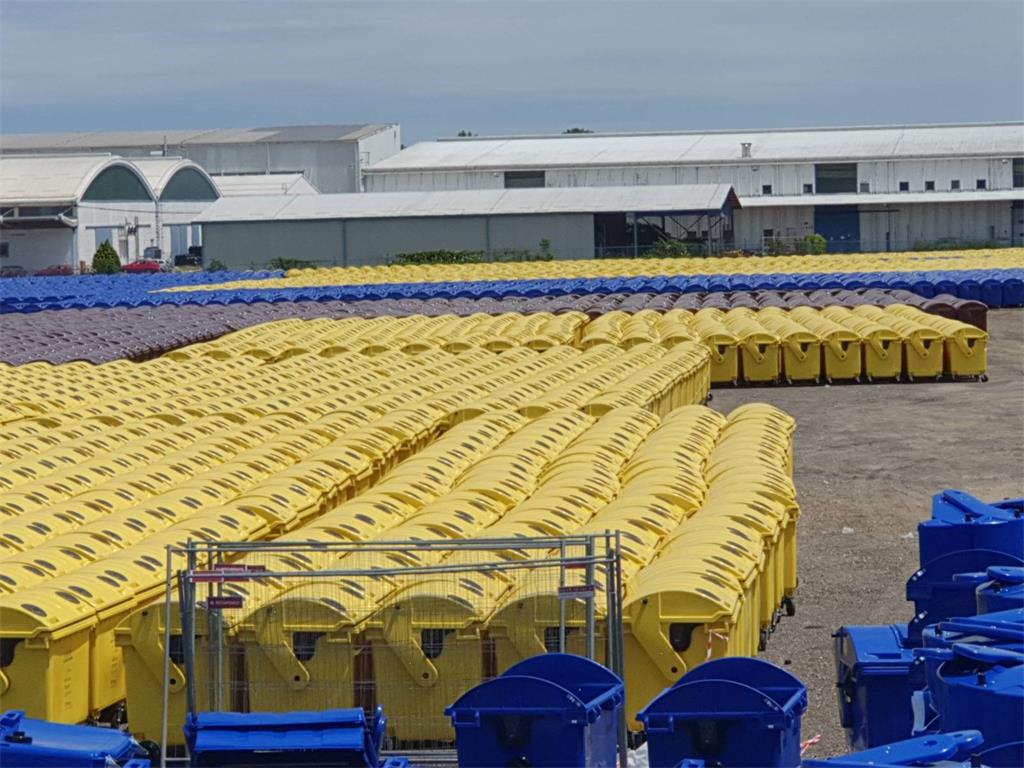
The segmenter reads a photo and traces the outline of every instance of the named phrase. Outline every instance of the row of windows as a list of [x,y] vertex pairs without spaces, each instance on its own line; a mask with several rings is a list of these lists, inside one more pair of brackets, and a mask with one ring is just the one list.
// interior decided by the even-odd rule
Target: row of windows
[[[773,184],[763,184],[761,188],[762,195],[773,195]],[[987,189],[987,179],[977,179],[975,183],[975,188],[979,190],[983,190]],[[870,182],[859,182],[859,193],[870,193]],[[924,185],[924,191],[935,191],[935,180],[925,180]],[[951,179],[949,189],[955,191],[961,189],[961,184],[959,179]],[[908,181],[899,181],[899,192],[910,192],[910,187]],[[803,188],[803,194],[813,194],[814,190],[813,185],[809,183],[804,183]]]
[[[815,182],[802,184],[803,194],[824,194],[870,192],[870,182],[858,182],[858,169],[856,163],[815,164]],[[546,186],[546,175],[544,170],[537,171],[505,171],[504,175],[504,188],[541,188]],[[1024,188],[1024,158],[1014,158],[1013,163],[1013,188]],[[975,179],[975,190],[987,190],[987,179]],[[773,184],[761,184],[761,195],[773,195]],[[910,181],[898,181],[899,192],[910,192]],[[961,190],[961,184],[959,179],[951,179],[949,190]],[[924,184],[925,191],[935,191],[935,180],[926,180]]]

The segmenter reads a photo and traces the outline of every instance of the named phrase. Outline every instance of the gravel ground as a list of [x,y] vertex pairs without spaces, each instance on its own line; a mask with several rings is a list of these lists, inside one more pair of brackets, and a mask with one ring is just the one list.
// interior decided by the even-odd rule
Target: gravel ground
[[803,514],[799,526],[799,587],[796,617],[784,619],[771,639],[765,658],[787,666],[808,685],[810,704],[802,729],[804,739],[820,734],[822,740],[806,754],[817,757],[846,752],[845,734],[838,724],[831,633],[842,624],[879,624],[906,621],[912,616],[912,604],[905,601],[904,583],[917,566],[916,524],[929,515],[931,495],[946,488],[960,488],[986,500],[1024,496],[1024,310],[989,311],[989,382],[849,385],[819,387],[716,389],[712,405],[723,412],[750,401],[770,402],[797,418],[795,477]]

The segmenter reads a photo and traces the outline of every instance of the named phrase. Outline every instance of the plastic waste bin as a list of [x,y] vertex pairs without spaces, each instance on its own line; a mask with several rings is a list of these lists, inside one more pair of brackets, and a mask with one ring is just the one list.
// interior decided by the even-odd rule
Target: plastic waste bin
[[502,765],[613,767],[617,764],[617,737],[624,695],[622,680],[608,669],[584,657],[568,654],[552,653],[532,657],[512,666],[501,675],[472,688],[445,710],[455,729],[459,765],[468,768]]
[[146,751],[129,735],[112,728],[59,724],[27,717],[19,710],[10,710],[0,716],[0,764],[6,768],[51,768],[56,765],[65,768],[105,768],[116,765],[125,768],[149,768],[150,764]]
[[928,660],[941,662],[934,677],[929,680],[930,703],[938,714],[940,730],[978,729],[984,734],[986,745],[995,746],[1021,740],[1021,725],[1024,721],[1024,653],[1000,648],[957,642],[949,649],[929,648],[919,649],[917,653]]
[[[825,759],[804,759],[801,768],[885,768],[889,766],[943,766],[955,768],[979,752],[983,742],[982,734],[976,730],[935,734],[901,741],[846,755]],[[982,762],[986,767],[991,763]]]
[[953,617],[974,615],[977,607],[976,591],[978,587],[988,581],[987,568],[993,566],[1022,566],[1024,562],[1019,558],[997,551],[981,549],[970,549],[947,554],[926,563],[909,578],[906,587],[906,597],[915,604],[915,615],[907,627],[911,643],[918,644],[923,627]]
[[931,518],[918,524],[920,564],[924,564],[950,552],[971,549],[986,549],[1005,553],[1024,559],[1024,498],[988,504],[961,490],[944,490],[933,497]]
[[988,580],[976,588],[976,604],[978,614],[982,614],[1019,608],[1024,608],[1024,568],[1008,566],[995,566],[987,569],[986,574]]
[[699,758],[708,763],[738,768],[797,767],[800,763],[800,723],[807,706],[807,691],[801,680],[779,667],[759,659],[736,657],[713,660],[697,667],[657,697],[637,715],[648,735],[649,763],[652,768],[676,767],[683,758]]
[[843,626],[834,635],[834,652],[836,668],[836,683],[841,726],[847,730],[848,741],[853,749],[861,750],[909,738],[913,735],[915,719],[913,707],[914,693],[925,688],[924,666],[908,645],[907,626],[894,624],[879,626]]
[[192,766],[215,766],[219,768],[260,765],[265,766],[361,766],[377,768],[386,722],[382,709],[378,707],[369,721],[361,708],[330,709],[319,711],[229,713],[206,712],[188,716],[184,729]]

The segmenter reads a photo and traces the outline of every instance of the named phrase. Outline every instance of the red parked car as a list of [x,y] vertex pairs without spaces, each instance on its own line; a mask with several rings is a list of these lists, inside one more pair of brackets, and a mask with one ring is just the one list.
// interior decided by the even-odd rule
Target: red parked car
[[68,276],[74,274],[74,270],[70,265],[64,264],[54,264],[46,267],[33,273],[36,276]]
[[158,261],[144,260],[140,260],[123,265],[122,271],[128,273],[159,273],[161,270],[161,265]]

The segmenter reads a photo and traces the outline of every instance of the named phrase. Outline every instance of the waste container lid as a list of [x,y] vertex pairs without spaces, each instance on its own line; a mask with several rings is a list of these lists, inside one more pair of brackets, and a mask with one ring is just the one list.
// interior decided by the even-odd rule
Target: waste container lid
[[990,580],[1008,584],[1024,584],[1024,567],[1004,566],[992,566],[987,569],[987,574]]
[[[362,708],[347,708],[316,711],[233,713],[207,712],[189,716],[185,725],[185,732],[193,754],[204,751],[251,752],[255,750],[283,751],[317,749],[351,750],[362,753],[366,744],[365,730],[366,720]],[[378,709],[375,731],[383,731],[383,715]]]
[[[9,710],[0,717],[0,743],[4,744],[2,754],[8,753],[12,765],[18,765],[19,759],[10,753],[22,746],[27,750],[31,750],[36,761],[31,764],[48,764],[68,766],[95,766],[108,755],[119,762],[135,753],[137,745],[133,739],[120,731],[110,728],[60,724],[27,717],[19,710]],[[16,731],[21,733],[32,742],[11,740]]]
[[835,636],[840,639],[840,650],[842,661],[856,674],[878,675],[893,674],[905,674],[908,664],[914,664],[915,657],[912,649],[907,647],[908,643],[907,625],[902,624],[875,626],[843,626]]
[[926,736],[897,742],[855,753],[823,760],[806,760],[801,764],[806,768],[848,768],[864,766],[893,766],[928,765],[942,761],[948,761],[951,765],[965,759],[975,752],[983,742],[982,734],[974,729],[956,732],[933,734]]

